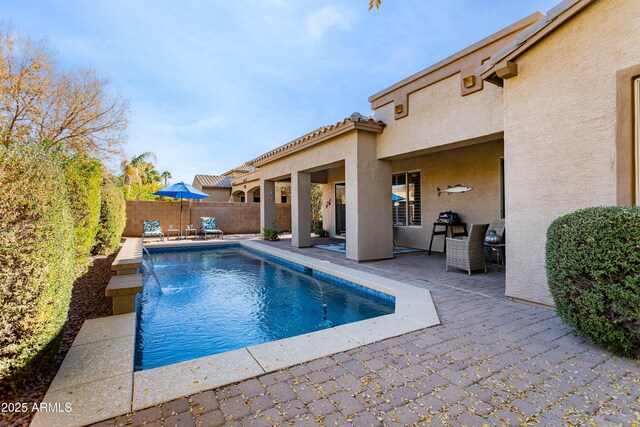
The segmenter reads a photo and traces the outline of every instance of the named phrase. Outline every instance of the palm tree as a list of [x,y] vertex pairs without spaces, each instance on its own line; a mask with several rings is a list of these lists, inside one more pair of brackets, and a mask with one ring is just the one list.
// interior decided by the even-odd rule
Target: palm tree
[[169,181],[167,180],[172,178],[172,174],[168,171],[165,171],[161,173],[161,176],[164,180],[164,186],[167,187],[168,182]]
[[127,185],[127,197],[131,196],[130,195],[131,184],[136,183],[141,184],[143,181],[147,167],[150,161],[155,162],[157,159],[155,154],[151,152],[145,152],[137,156],[134,156],[130,159],[123,160],[121,164],[124,184]]
[[153,184],[157,184],[161,181],[161,177],[159,172],[157,171],[152,163],[145,162],[142,167],[142,172],[141,176],[143,185]]

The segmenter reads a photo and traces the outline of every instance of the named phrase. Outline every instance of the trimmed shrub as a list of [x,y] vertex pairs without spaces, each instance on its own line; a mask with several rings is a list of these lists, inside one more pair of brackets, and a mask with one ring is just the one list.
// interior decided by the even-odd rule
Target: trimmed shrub
[[322,220],[315,220],[317,221],[312,221],[311,228],[312,233],[316,234],[319,237],[326,237],[330,234],[327,231],[322,228],[323,224]]
[[101,193],[101,203],[99,227],[96,239],[96,246],[93,253],[106,254],[112,254],[119,246],[122,234],[126,224],[126,203],[122,191],[113,184],[107,183],[100,189]]
[[101,201],[100,188],[102,180],[102,164],[98,160],[76,155],[64,161],[65,176],[74,223],[74,239],[76,274],[82,273],[88,266],[92,248],[96,245],[96,235],[99,225]]
[[283,233],[284,232],[276,229],[263,228],[263,240],[274,241],[279,240],[279,235]]
[[73,220],[70,210],[64,176],[59,160],[37,148],[19,144],[14,144],[8,148],[0,145],[0,246],[0,379],[12,376],[18,372],[29,375],[30,370],[39,368],[42,362],[57,349],[59,334],[66,321],[74,274],[74,247]]
[[546,260],[548,283],[555,302],[557,311],[561,318],[583,337],[620,355],[631,357],[640,357],[640,207],[622,207],[599,207],[580,210],[556,219],[549,228],[547,235]]

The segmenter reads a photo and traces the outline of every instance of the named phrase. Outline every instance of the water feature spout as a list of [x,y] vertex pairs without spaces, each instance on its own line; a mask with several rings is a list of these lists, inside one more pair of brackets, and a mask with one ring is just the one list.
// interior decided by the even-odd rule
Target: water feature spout
[[324,294],[322,286],[319,281],[315,278],[314,277],[310,277],[315,283],[317,285],[320,295],[321,299],[323,302],[324,305]]
[[332,327],[334,325],[332,321],[328,320],[328,312],[327,305],[324,301],[324,294],[322,286],[318,280],[314,278],[312,278],[315,282],[317,285],[320,292],[322,303],[323,320],[318,325],[319,328],[324,329]]
[[153,260],[147,248],[143,246],[142,245],[142,249],[144,253],[148,256],[148,258],[152,265],[154,265]]
[[148,271],[149,271],[151,275],[155,280],[158,286],[160,286],[160,282],[155,272],[153,261],[149,260],[152,262],[148,263],[147,264],[147,260],[143,259],[142,262],[143,267]]

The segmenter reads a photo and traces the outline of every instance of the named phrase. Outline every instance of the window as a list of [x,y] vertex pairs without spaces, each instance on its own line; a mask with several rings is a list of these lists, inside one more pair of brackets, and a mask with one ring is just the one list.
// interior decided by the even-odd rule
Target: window
[[392,216],[394,226],[421,226],[421,185],[420,172],[413,172],[405,172],[392,175]]
[[393,214],[392,214],[394,226],[407,226],[406,217],[407,196],[406,185],[406,173],[392,175],[392,204]]
[[506,207],[505,202],[505,177],[504,162],[504,158],[501,158],[499,163],[500,177],[500,218],[503,219],[505,218]]
[[287,196],[285,195],[281,195],[281,202],[282,204],[286,204],[287,202]]
[[635,204],[640,207],[640,78],[635,79],[635,100],[634,104],[635,124],[635,145],[634,149],[635,157],[634,155],[635,171]]
[[240,200],[241,203],[244,203],[245,201],[245,196],[243,195],[241,195],[239,200]]

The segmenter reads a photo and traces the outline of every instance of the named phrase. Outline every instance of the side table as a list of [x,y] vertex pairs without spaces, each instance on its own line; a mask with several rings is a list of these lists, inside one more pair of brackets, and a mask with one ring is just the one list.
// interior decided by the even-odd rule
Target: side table
[[180,237],[180,229],[169,228],[166,233],[167,241],[171,235],[171,233],[174,233],[176,237],[176,239],[177,241]]
[[494,254],[496,261],[496,266],[504,268],[505,264],[505,253],[506,245],[503,243],[496,244],[488,243],[484,243],[485,253],[485,260],[488,260],[488,266],[490,269],[493,264]]

